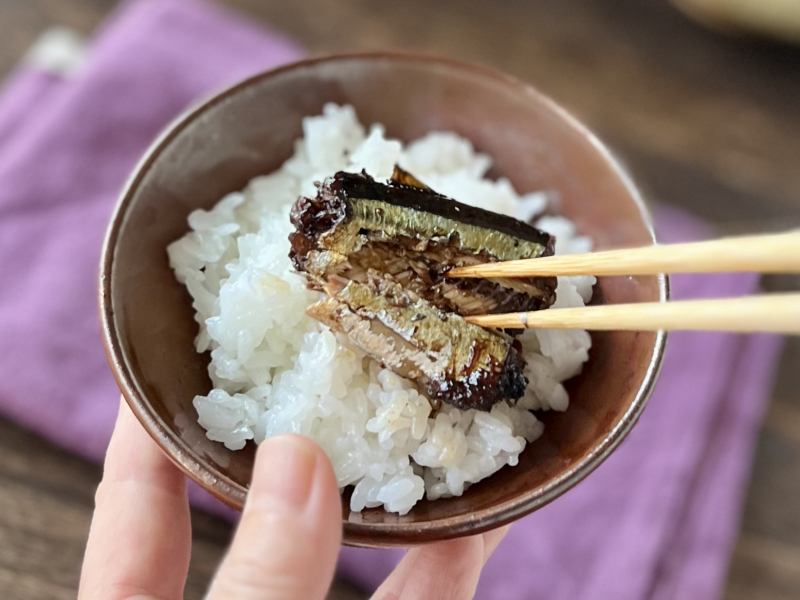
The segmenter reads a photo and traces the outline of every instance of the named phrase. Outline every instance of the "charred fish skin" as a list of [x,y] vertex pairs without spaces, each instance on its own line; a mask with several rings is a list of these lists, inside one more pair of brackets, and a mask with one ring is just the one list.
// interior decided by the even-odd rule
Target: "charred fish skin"
[[[404,225],[401,220],[395,226],[416,232],[428,228],[434,230],[425,232],[428,238],[434,238],[436,225],[440,227],[439,235],[450,235],[454,229],[445,221],[452,221],[481,230],[483,236],[496,234],[510,238],[513,249],[505,249],[509,256],[497,256],[502,260],[529,257],[514,239],[544,247],[550,243],[552,236],[514,218],[461,203],[437,193],[429,188],[402,182],[410,175],[396,168],[394,179],[387,184],[381,184],[365,173],[337,172],[327,185],[334,195],[347,199],[360,199],[388,204],[413,213],[431,214],[440,219],[433,221],[431,225],[414,226],[409,223]],[[483,242],[471,243],[462,239],[462,245],[475,251],[496,245]]]
[[380,184],[365,174],[338,173],[321,185],[316,198],[300,198],[293,208],[291,218],[296,230],[290,237],[292,248],[290,255],[296,268],[308,274],[312,287],[322,288],[329,277],[335,275],[364,282],[371,270],[384,272],[438,307],[464,315],[530,311],[549,307],[555,300],[556,278],[498,279],[449,279],[444,276],[450,268],[496,261],[553,255],[554,238],[536,228],[512,218],[469,206],[440,195],[425,187],[408,174],[397,170],[391,184]]
[[508,336],[467,323],[460,315],[443,312],[401,285],[388,279],[371,278],[368,284],[339,281],[328,287],[328,297],[309,308],[308,314],[332,329],[346,335],[354,344],[389,368],[401,375],[417,381],[432,400],[445,402],[462,409],[475,409],[487,411],[498,401],[521,398],[528,383],[523,373],[525,365],[514,340]]
[[467,381],[461,380],[452,381],[444,380],[428,383],[427,390],[431,398],[446,402],[463,410],[472,408],[483,411],[489,411],[495,403],[505,400],[516,400],[524,395],[528,382],[523,374],[526,364],[522,356],[516,347],[512,346],[509,351],[501,367],[495,372],[480,371]]

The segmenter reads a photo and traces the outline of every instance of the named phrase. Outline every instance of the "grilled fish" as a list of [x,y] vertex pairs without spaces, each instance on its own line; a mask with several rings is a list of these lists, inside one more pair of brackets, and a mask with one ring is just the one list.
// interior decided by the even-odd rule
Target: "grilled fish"
[[462,319],[467,315],[537,310],[549,307],[555,299],[556,278],[502,279],[481,280],[445,278],[446,271],[457,266],[552,255],[555,238],[520,221],[456,202],[431,190],[398,168],[389,184],[380,184],[365,174],[338,173],[321,184],[316,198],[299,198],[290,215],[296,230],[290,236],[292,260],[297,270],[305,273],[311,288],[326,292],[327,298],[309,308],[310,316],[347,335],[352,342],[396,372],[417,381],[432,399],[460,407],[489,410],[495,402],[522,397],[527,383],[523,373],[525,364],[515,340],[507,333],[474,326]]
[[464,316],[537,310],[549,307],[555,300],[556,278],[490,279],[451,279],[444,276],[449,269],[488,262],[522,259],[553,255],[555,241],[553,237],[521,221],[457,202],[423,187],[408,174],[397,169],[390,185],[379,184],[366,174],[338,173],[322,185],[316,198],[300,198],[293,208],[291,219],[297,230],[291,235],[292,251],[290,255],[297,269],[304,272],[322,288],[330,275],[336,275],[364,283],[369,271],[374,270],[391,275],[401,284],[437,306]]
[[522,396],[527,385],[523,372],[525,363],[520,354],[518,343],[509,336],[470,324],[457,314],[442,311],[391,279],[371,277],[366,284],[333,278],[326,288],[328,298],[310,307],[308,314],[336,331],[342,332],[354,343],[397,373],[418,382],[432,400],[445,402],[463,409],[474,408],[487,411],[498,401]]

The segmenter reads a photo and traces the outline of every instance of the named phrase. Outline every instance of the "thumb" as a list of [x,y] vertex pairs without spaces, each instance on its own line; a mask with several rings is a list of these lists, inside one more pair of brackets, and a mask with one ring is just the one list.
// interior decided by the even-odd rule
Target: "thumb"
[[258,449],[252,481],[241,520],[230,549],[222,564],[209,593],[208,600],[226,600],[230,598],[241,600],[324,600],[332,580],[342,534],[340,497],[332,466],[321,448],[310,439],[294,435],[284,435],[265,441]]

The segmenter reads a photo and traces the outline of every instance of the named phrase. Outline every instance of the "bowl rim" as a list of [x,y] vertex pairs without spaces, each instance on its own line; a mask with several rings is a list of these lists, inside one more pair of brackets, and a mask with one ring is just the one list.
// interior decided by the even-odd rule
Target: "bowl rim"
[[[531,96],[589,142],[618,176],[637,206],[653,244],[657,243],[651,215],[637,186],[626,169],[605,144],[586,126],[564,108],[532,85],[512,76],[487,67],[447,57],[411,52],[382,51],[342,53],[308,58],[256,74],[193,103],[168,124],[150,145],[137,163],[122,189],[108,227],[102,249],[99,284],[99,310],[105,351],[112,371],[127,404],[145,429],[177,467],[207,491],[230,506],[241,510],[248,490],[220,473],[170,430],[140,390],[123,350],[115,318],[112,296],[112,278],[117,242],[133,197],[152,164],[176,137],[198,117],[240,91],[289,71],[322,64],[357,60],[432,63],[472,74]],[[602,441],[568,471],[539,488],[505,502],[471,513],[422,522],[365,523],[343,519],[344,543],[351,546],[382,547],[415,545],[481,533],[507,524],[530,513],[554,500],[588,476],[616,449],[638,420],[652,392],[663,362],[667,334],[658,330],[652,355],[643,381],[631,405]],[[670,296],[669,277],[658,274],[659,302],[666,302]]]

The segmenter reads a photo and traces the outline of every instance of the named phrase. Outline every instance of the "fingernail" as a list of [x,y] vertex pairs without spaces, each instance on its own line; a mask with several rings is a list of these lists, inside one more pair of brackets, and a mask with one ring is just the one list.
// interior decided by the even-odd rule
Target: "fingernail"
[[309,441],[295,435],[283,435],[264,441],[258,451],[253,477],[248,495],[247,503],[266,510],[301,510],[305,505],[309,497],[315,475],[316,455]]

